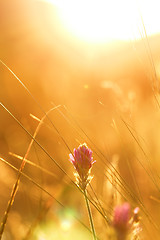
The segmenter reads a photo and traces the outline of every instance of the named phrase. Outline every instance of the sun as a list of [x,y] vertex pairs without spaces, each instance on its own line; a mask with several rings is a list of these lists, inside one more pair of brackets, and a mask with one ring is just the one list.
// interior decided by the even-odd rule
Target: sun
[[156,0],[148,1],[153,5],[148,5],[145,0],[140,0],[141,5],[138,5],[135,0],[48,0],[53,3],[57,8],[58,13],[61,20],[69,32],[74,36],[82,40],[90,42],[102,42],[111,41],[116,39],[123,40],[127,40],[132,38],[136,38],[140,37],[140,30],[142,23],[141,19],[140,8],[142,7],[143,11],[143,15],[146,23],[148,21],[149,25],[152,30],[156,31],[157,22],[158,21],[154,22],[154,17],[150,16],[152,12],[154,16],[157,12],[157,17],[158,15],[155,4]]

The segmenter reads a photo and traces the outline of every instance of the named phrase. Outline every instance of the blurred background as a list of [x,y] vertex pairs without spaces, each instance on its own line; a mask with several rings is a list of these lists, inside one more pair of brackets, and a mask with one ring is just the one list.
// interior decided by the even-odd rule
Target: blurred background
[[[57,109],[50,112],[49,117],[55,127],[46,118],[38,133],[37,138],[39,142],[67,173],[62,172],[44,152],[41,148],[34,144],[27,159],[54,173],[51,176],[30,165],[25,166],[25,173],[50,193],[66,207],[63,208],[40,189],[23,177],[12,209],[9,216],[3,239],[73,239],[75,235],[77,239],[92,239],[91,233],[73,218],[73,214],[77,216],[89,227],[83,197],[74,187],[67,175],[74,180],[73,168],[68,160],[68,154],[81,143],[86,142],[93,151],[94,158],[97,162],[93,169],[94,178],[92,183],[99,200],[111,218],[114,205],[120,201],[130,201],[133,208],[139,204],[136,199],[125,192],[122,198],[114,187],[109,186],[109,177],[113,180],[114,176],[113,168],[110,177],[107,175],[110,167],[109,163],[113,164],[128,186],[142,202],[153,219],[150,224],[149,218],[142,210],[143,220],[143,227],[142,235],[151,240],[151,234],[158,239],[159,231],[152,225],[158,225],[160,219],[159,212],[160,208],[159,195],[159,140],[160,136],[159,127],[160,122],[159,105],[160,42],[158,5],[158,1],[140,1],[136,3],[129,1],[92,1],[68,1],[0,0],[0,58],[18,77],[29,90],[32,96],[27,91],[3,64],[0,64],[0,100],[11,113],[16,117],[29,132],[33,135],[39,121],[30,116],[31,113],[40,120],[44,115],[42,109],[46,112],[57,105]],[[0,112],[0,156],[19,169],[21,161],[8,154],[11,152],[21,156],[25,155],[31,138],[2,106]],[[1,172],[0,177],[0,213],[1,219],[5,211],[17,173],[0,161]],[[102,232],[103,220],[93,208],[93,214],[100,239],[105,239],[106,231]],[[119,191],[123,192],[121,186]]]

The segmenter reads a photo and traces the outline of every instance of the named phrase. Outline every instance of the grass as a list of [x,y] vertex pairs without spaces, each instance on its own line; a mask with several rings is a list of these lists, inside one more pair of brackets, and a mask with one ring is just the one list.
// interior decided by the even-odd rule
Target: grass
[[[64,75],[59,83],[54,80],[54,86],[36,83],[36,87],[31,87],[32,83],[20,79],[4,62],[0,61],[8,83],[5,94],[1,99],[0,107],[1,117],[1,140],[0,162],[1,174],[0,180],[1,184],[0,214],[1,218],[0,239],[32,240],[75,239],[123,240],[128,239],[159,239],[160,232],[159,225],[160,219],[159,215],[160,205],[159,194],[160,190],[159,137],[159,120],[160,116],[159,101],[159,83],[148,37],[143,23],[144,31],[143,40],[147,49],[147,56],[149,60],[149,70],[144,64],[146,76],[151,72],[150,78],[146,78],[140,74],[133,73],[137,81],[130,85],[129,80],[122,81],[105,81],[105,87],[99,87],[97,71],[102,79],[103,74],[95,69],[95,75],[89,76],[89,71],[80,74],[81,78],[86,77],[84,81],[75,81],[74,76],[75,72],[71,74],[71,80],[65,80]],[[93,152],[93,158],[96,162],[92,170],[93,179],[87,187],[87,194],[75,183],[74,170],[69,161],[69,155],[76,147],[85,142]],[[49,87],[55,90],[53,99],[48,100]],[[129,203],[131,211],[124,208],[124,202]],[[17,90],[13,92],[7,89],[12,88]],[[136,206],[141,210],[135,212]],[[10,98],[6,99],[7,91]],[[63,93],[62,98],[58,93]],[[141,77],[147,81],[141,81]],[[44,85],[46,90],[42,91]]]

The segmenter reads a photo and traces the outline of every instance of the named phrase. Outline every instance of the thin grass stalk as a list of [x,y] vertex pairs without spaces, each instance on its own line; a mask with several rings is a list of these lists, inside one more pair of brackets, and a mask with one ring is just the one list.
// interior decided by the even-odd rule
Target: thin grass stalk
[[[36,182],[30,177],[26,174],[22,172],[21,171],[21,175],[31,182],[32,183],[38,188],[40,189],[49,196],[55,201],[63,208],[65,208],[65,206],[57,199],[49,192],[38,183]],[[4,159],[0,157],[0,160],[13,169],[17,172],[19,171],[18,169]],[[83,226],[91,233],[93,232],[80,220],[80,219],[75,216],[73,217]],[[87,197],[87,200],[91,202],[94,207],[98,210],[94,204],[95,203],[92,203]],[[81,189],[79,189],[83,194],[84,196],[84,194]],[[77,188],[79,187],[76,184]],[[98,237],[97,240],[100,240]]]
[[[19,169],[17,178],[15,184],[13,186],[10,198],[8,202],[7,208],[4,214],[0,228],[0,240],[2,239],[2,237],[5,227],[8,217],[8,215],[13,204],[15,199],[16,193],[17,193],[20,181],[20,178],[26,163],[26,158],[27,160],[28,155],[33,144],[35,138],[44,120],[46,116],[46,114],[41,120],[38,125],[34,133],[33,138],[32,138],[25,155],[23,158],[21,165]],[[51,109],[47,112],[47,114],[52,110],[55,108]]]

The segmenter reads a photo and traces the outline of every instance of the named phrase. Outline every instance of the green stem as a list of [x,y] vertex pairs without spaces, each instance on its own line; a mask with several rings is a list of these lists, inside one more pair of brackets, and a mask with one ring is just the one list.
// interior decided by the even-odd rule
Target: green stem
[[93,221],[93,220],[90,207],[87,195],[87,190],[84,190],[84,195],[87,207],[89,218],[92,231],[94,240],[97,240],[94,226]]

